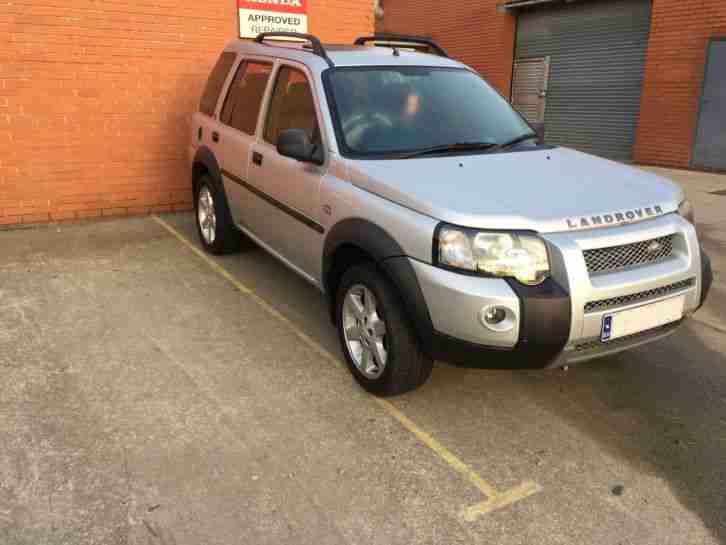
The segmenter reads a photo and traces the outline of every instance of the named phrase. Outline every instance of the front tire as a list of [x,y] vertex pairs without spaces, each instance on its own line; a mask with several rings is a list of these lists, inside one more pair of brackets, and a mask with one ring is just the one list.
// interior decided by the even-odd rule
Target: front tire
[[231,253],[239,250],[242,236],[241,232],[235,226],[226,204],[225,197],[217,188],[208,176],[202,176],[199,181],[198,188],[195,199],[195,214],[198,233],[200,241],[205,250],[213,254],[220,254]]
[[405,316],[402,305],[389,280],[370,263],[352,266],[344,275],[339,286],[336,301],[336,318],[339,337],[350,371],[361,386],[371,393],[381,396],[397,395],[417,388],[427,381],[433,369],[433,360],[423,352],[409,322]]

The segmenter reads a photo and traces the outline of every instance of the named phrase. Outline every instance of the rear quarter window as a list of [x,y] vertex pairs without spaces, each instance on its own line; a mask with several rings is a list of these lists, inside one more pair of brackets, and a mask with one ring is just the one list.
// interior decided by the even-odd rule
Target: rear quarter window
[[223,85],[236,57],[236,53],[226,52],[222,53],[209,76],[204,92],[201,99],[199,108],[200,112],[209,116],[213,116]]

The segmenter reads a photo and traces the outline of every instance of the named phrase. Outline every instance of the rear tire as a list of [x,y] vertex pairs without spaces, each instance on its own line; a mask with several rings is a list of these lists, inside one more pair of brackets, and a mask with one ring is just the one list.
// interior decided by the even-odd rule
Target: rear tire
[[432,372],[433,360],[421,350],[420,344],[404,312],[403,306],[389,280],[370,262],[351,267],[346,271],[340,283],[336,299],[336,320],[340,342],[350,370],[358,383],[370,393],[380,396],[393,396],[415,389],[427,381]]
[[207,252],[217,255],[236,252],[241,248],[242,233],[238,230],[233,221],[226,202],[225,197],[208,176],[204,175],[199,179],[198,188],[195,197],[195,215],[198,234],[201,244]]

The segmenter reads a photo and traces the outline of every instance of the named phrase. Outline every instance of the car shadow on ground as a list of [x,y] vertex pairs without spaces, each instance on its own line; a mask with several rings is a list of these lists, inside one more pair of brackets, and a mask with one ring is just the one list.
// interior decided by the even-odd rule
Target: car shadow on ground
[[[508,373],[508,379],[520,385],[536,403],[597,442],[601,449],[639,468],[641,472],[664,479],[683,505],[696,514],[722,543],[726,543],[726,414],[726,354],[712,347],[726,345],[725,335],[691,322],[663,341],[609,357],[580,364],[568,370],[524,371],[481,371],[485,374]],[[435,377],[437,390],[451,388],[463,406],[475,400],[461,399],[461,389],[451,383],[460,380],[456,373],[441,373]]]
[[[525,389],[526,397],[597,443],[600,449],[639,468],[643,473],[664,479],[683,506],[698,516],[720,542],[726,544],[726,330],[698,321],[698,313],[695,320],[686,321],[683,327],[664,340],[608,357],[579,364],[566,371],[556,369],[539,371],[495,371],[481,369],[481,377],[466,375],[475,383],[465,389],[460,386],[462,366],[438,365],[453,370],[437,373],[430,387],[440,399],[447,397],[447,388],[461,406],[483,402],[486,389],[498,384]],[[726,293],[721,282],[715,281],[705,308],[710,315],[720,316],[726,306]],[[709,255],[723,255],[724,244],[708,235],[704,239],[704,245]],[[464,366],[475,370],[483,366]],[[715,269],[716,281],[721,273]]]

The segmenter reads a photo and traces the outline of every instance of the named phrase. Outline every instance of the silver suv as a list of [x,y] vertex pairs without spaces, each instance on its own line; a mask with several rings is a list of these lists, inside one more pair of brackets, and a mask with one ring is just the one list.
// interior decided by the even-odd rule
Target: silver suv
[[[394,395],[417,387],[429,379],[434,359],[498,368],[538,368],[564,365],[618,352],[668,335],[703,303],[711,282],[711,267],[698,242],[692,208],[677,184],[644,171],[565,148],[544,144],[526,121],[474,70],[452,59],[433,41],[409,36],[381,35],[359,38],[354,45],[323,46],[315,36],[268,32],[251,41],[234,41],[226,46],[211,74],[193,122],[189,149],[198,229],[202,245],[214,254],[238,250],[243,236],[250,238],[327,295],[349,369],[364,388],[378,395]],[[270,40],[281,37],[301,40],[294,44]]]

